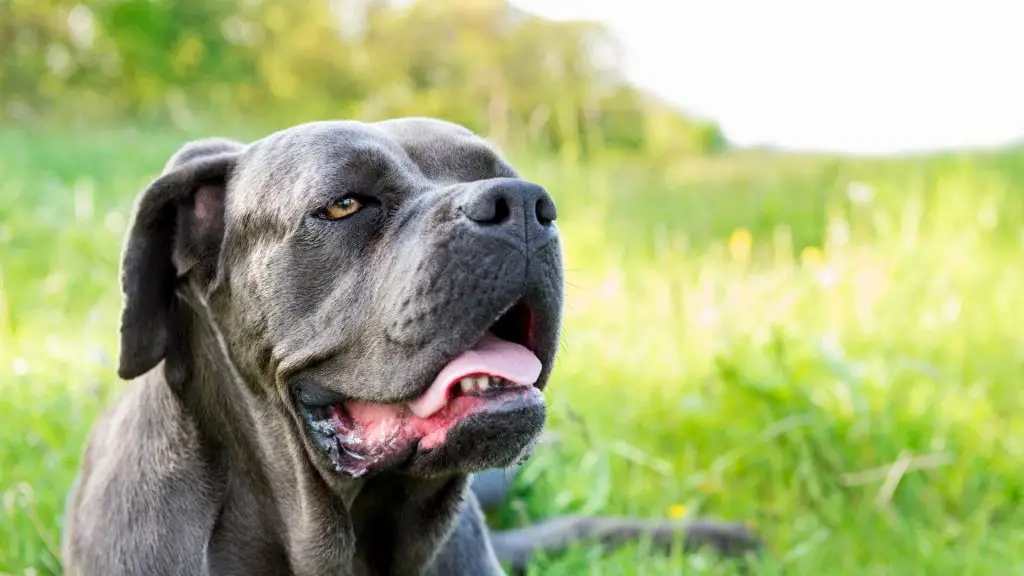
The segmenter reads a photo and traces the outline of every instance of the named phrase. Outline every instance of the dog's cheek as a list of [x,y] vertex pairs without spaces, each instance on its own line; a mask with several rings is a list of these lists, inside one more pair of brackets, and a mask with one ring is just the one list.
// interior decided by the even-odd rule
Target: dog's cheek
[[481,239],[455,235],[437,240],[405,255],[394,276],[387,281],[390,287],[386,310],[382,316],[391,320],[386,327],[389,338],[410,346],[421,347],[436,340],[440,329],[443,335],[456,342],[465,340],[467,334],[494,320],[495,311],[515,297],[521,287],[526,271],[526,260],[524,256],[502,244]]

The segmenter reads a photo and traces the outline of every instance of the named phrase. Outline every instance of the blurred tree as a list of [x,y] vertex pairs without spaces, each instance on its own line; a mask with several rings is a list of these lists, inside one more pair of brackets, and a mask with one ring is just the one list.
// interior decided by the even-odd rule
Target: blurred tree
[[462,123],[503,143],[550,149],[574,158],[608,150],[670,156],[717,152],[727,144],[717,127],[688,118],[630,85],[621,75],[618,46],[602,26],[589,22],[553,22],[516,9],[505,0],[428,0],[400,2],[377,0],[0,0],[0,119],[73,113],[76,117],[104,120],[121,118],[161,120],[182,124],[213,115],[222,121],[243,120],[254,124],[281,125],[319,118],[350,117],[369,119],[403,115],[432,115]]

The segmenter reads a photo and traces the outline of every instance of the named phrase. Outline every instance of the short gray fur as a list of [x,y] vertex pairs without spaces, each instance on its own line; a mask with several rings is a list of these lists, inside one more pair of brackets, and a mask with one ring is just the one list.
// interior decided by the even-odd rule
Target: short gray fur
[[[442,447],[359,478],[337,472],[330,455],[311,437],[299,404],[309,390],[377,403],[404,402],[416,397],[444,363],[469,346],[508,305],[525,300],[536,316],[535,351],[543,366],[538,386],[543,389],[554,365],[563,305],[561,252],[551,197],[538,185],[524,181],[493,147],[461,126],[424,117],[376,122],[316,122],[289,128],[249,144],[214,137],[186,144],[138,197],[123,252],[121,283],[124,297],[118,374],[130,382],[119,400],[94,423],[68,503],[61,552],[66,575],[83,575],[482,575],[503,573],[498,558],[518,568],[537,550],[558,551],[577,539],[593,537],[612,543],[636,539],[640,532],[707,541],[728,552],[732,544],[753,541],[744,529],[717,540],[708,529],[594,518],[488,535],[477,496],[492,505],[504,497],[504,490],[489,490],[485,476],[468,491],[470,473],[514,467],[529,455],[544,424],[544,409],[533,406],[470,418],[455,427]],[[336,223],[311,216],[345,194],[361,194],[375,202],[352,217]],[[500,220],[492,215],[496,197],[511,204],[511,216]]]

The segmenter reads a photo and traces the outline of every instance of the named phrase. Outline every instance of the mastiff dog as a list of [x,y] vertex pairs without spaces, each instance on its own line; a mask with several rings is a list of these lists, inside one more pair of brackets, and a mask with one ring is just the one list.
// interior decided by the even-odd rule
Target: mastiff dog
[[756,540],[739,525],[699,523],[684,526],[608,518],[562,518],[518,531],[491,534],[470,484],[472,473],[513,467],[529,454],[545,423],[544,389],[554,367],[563,305],[563,274],[555,204],[543,186],[522,178],[493,147],[464,127],[435,119],[408,118],[378,122],[324,121],[295,126],[248,144],[214,137],[185,144],[137,198],[120,265],[123,297],[117,374],[129,382],[121,397],[93,426],[68,500],[61,553],[68,576],[275,575],[489,575],[522,568],[537,551],[557,551],[589,536],[610,544],[650,534],[657,540],[708,543],[730,553],[753,548]]

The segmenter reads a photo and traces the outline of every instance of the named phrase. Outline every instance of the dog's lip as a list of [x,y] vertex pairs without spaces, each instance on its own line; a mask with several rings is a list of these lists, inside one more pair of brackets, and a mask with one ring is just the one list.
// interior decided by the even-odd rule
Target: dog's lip
[[[427,419],[419,419],[410,413],[393,420],[385,419],[373,424],[360,420],[356,413],[350,414],[338,405],[323,410],[324,419],[319,420],[307,415],[312,436],[307,439],[327,451],[327,456],[335,471],[358,478],[400,468],[422,466],[447,445],[451,431],[465,430],[466,422],[482,415],[503,413],[513,409],[536,407],[543,410],[544,399],[539,389],[529,386],[515,386],[500,390],[493,390],[488,393],[457,397],[439,413]],[[495,438],[484,429],[477,429],[486,437]]]
[[[421,376],[415,377],[420,386],[405,393],[386,398],[365,398],[358,396],[351,396],[319,386],[304,386],[300,384],[294,388],[294,400],[307,411],[312,412],[322,408],[345,404],[352,401],[382,404],[403,404],[408,405],[424,395],[441,372],[457,358],[469,351],[489,334],[495,335],[504,340],[523,346],[537,357],[540,362],[540,371],[537,379],[532,383],[533,387],[542,388],[549,366],[537,352],[536,332],[538,321],[529,302],[524,297],[517,297],[495,315],[492,322],[471,333],[465,344],[450,352],[441,350],[436,356],[436,360],[430,362],[430,369]],[[503,329],[501,334],[495,334],[495,327],[509,318],[509,313],[519,310],[527,326],[522,334],[514,334],[510,339]],[[500,374],[489,374],[493,376],[503,376]]]
[[342,406],[347,402],[353,399],[345,396],[337,392],[318,386],[308,386],[300,384],[294,388],[294,399],[296,404],[300,406],[304,410],[311,413],[321,409],[325,409],[335,406]]
[[[487,393],[481,396],[472,396],[469,401],[475,404],[460,411],[459,415],[451,421],[450,425],[441,428],[428,435],[422,437],[416,443],[416,453],[421,456],[433,451],[443,444],[448,433],[464,425],[465,421],[475,415],[502,411],[511,406],[519,407],[543,405],[544,399],[540,390],[533,386],[511,386],[500,390]],[[458,396],[452,400],[458,400]]]

